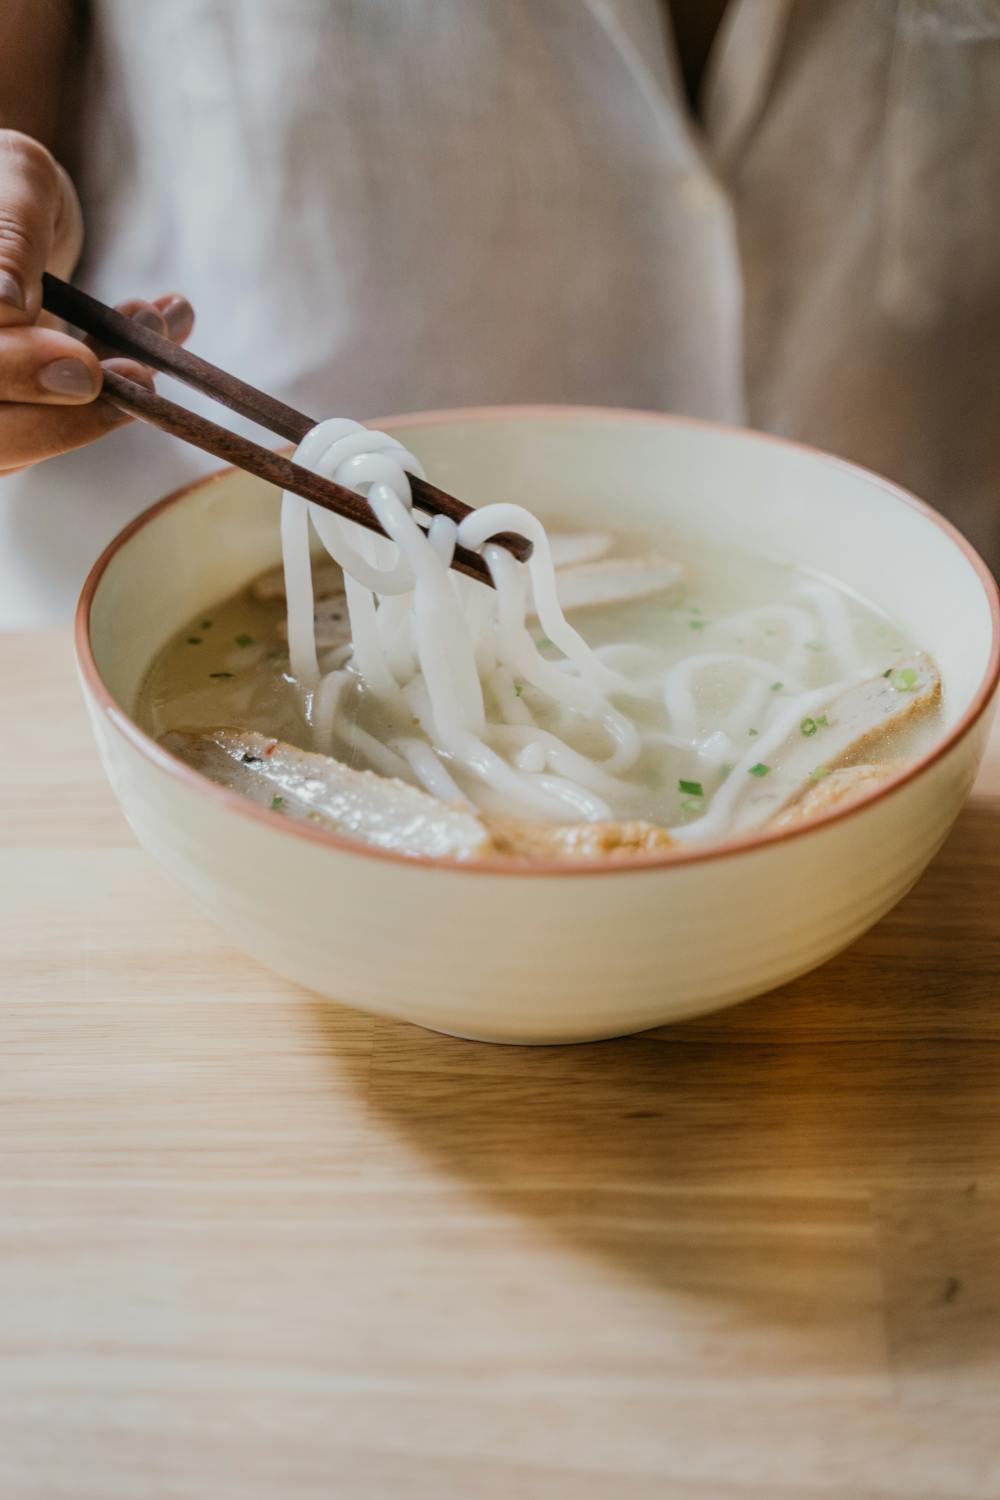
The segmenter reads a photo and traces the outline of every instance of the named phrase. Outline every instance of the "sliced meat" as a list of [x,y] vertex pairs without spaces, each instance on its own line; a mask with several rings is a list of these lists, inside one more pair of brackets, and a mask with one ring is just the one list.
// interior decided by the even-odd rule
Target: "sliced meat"
[[[558,600],[565,611],[641,599],[664,591],[679,581],[682,571],[679,565],[666,559],[646,558],[611,560],[572,567],[556,572]],[[317,585],[314,613],[317,648],[324,649],[350,642],[351,636],[346,597],[342,587],[320,595]],[[281,639],[287,639],[287,621],[283,619],[277,627]]]
[[801,798],[774,820],[775,826],[792,826],[849,803],[878,788],[898,772],[901,764],[895,760],[879,764],[864,763],[835,770],[812,784]]
[[367,771],[357,771],[328,756],[305,751],[257,732],[218,726],[203,732],[173,731],[160,739],[164,748],[213,781],[282,816],[344,833],[380,847],[405,854],[468,859],[496,854],[533,859],[589,860],[606,857],[626,859],[640,853],[672,846],[667,830],[645,822],[550,825],[502,819],[489,820],[488,827],[473,814],[442,802],[405,783]]
[[905,730],[940,702],[941,678],[933,661],[923,653],[915,653],[886,672],[847,690],[808,717],[774,750],[761,758],[768,770],[762,775],[746,775],[730,831],[742,834],[775,818],[824,781],[828,773],[861,760]]
[[549,532],[548,537],[553,564],[556,570],[598,560],[606,555],[613,545],[614,537],[610,532]]
[[480,819],[466,811],[448,805],[403,782],[368,771],[357,771],[328,756],[305,751],[255,732],[219,726],[201,733],[171,732],[159,741],[166,749],[210,779],[283,816],[313,823],[404,854],[468,859],[490,852],[490,842]]
[[[316,598],[314,608],[315,645],[321,650],[348,643],[352,639],[346,594],[342,591]],[[287,641],[288,636],[287,617],[282,617],[275,630],[280,640]]]
[[[257,601],[266,603],[284,601],[286,597],[283,569],[280,565],[258,576],[249,586],[250,595]],[[338,593],[343,594],[344,586],[342,569],[332,561],[313,563],[313,584],[316,597]]]
[[664,828],[642,821],[620,822],[609,821],[566,825],[552,825],[509,819],[486,819],[496,853],[533,859],[569,859],[583,861],[607,857],[627,859],[637,854],[671,847],[673,842]]
[[[647,598],[671,588],[681,579],[683,569],[675,560],[654,556],[608,559],[605,555],[614,543],[613,534],[604,532],[552,533],[549,538],[557,579],[557,590],[561,607],[567,611]],[[338,564],[320,561],[312,566],[318,647],[334,647],[350,639],[346,610],[343,573]],[[250,586],[251,597],[260,602],[285,601],[284,574],[280,566],[261,574]],[[282,638],[288,638],[285,623],[278,627]]]
[[642,599],[665,591],[679,582],[683,571],[679,564],[669,559],[654,557],[608,559],[560,569],[556,576],[558,598],[563,610],[568,612],[583,608],[602,606]]

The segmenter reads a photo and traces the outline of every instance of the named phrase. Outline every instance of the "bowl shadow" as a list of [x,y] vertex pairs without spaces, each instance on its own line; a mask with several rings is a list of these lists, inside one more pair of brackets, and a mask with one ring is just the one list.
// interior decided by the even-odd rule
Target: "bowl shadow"
[[1000,1354],[1000,1296],[990,1269],[1000,1230],[1000,1011],[996,1005],[1000,950],[1000,909],[990,894],[1000,888],[1000,802],[979,801],[967,809],[938,859],[902,904],[846,954],[774,993],[703,1019],[612,1042],[547,1048],[504,1047],[461,1041],[379,1018],[365,1090],[376,1131],[361,1169],[365,1181],[376,1184],[398,1174],[401,1148],[424,1184],[463,1189],[565,1249],[569,1247],[658,1297],[725,1305],[725,1326],[792,1329],[823,1364],[841,1347],[852,1321],[860,1341],[848,1361],[870,1364],[872,1339],[881,1340],[892,1376],[917,1382],[941,1366],[975,1365]]

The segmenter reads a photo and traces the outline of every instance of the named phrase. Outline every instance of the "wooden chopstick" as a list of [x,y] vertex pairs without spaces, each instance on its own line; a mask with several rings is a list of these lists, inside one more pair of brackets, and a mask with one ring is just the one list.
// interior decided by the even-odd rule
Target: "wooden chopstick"
[[[43,306],[52,313],[108,345],[191,386],[248,419],[286,439],[298,443],[317,423],[311,418],[147,328],[49,273],[43,275]],[[410,475],[411,490],[415,506],[432,514],[441,513],[459,524],[471,508],[418,476]],[[525,562],[533,550],[530,541],[516,534],[502,533],[491,539]],[[384,534],[362,498],[340,486],[332,486],[343,494],[351,494],[370,519],[359,523]],[[163,419],[153,423],[190,441],[195,441]],[[125,408],[151,422],[152,406],[145,409]],[[233,439],[228,430],[207,421],[207,428]],[[480,560],[472,575],[481,578],[489,573]],[[246,468],[235,448],[227,461]],[[165,402],[170,417],[187,409]],[[217,447],[206,448],[204,442],[195,444],[223,458]],[[477,555],[459,548],[466,559]],[[297,493],[304,493],[294,485],[286,485]],[[271,452],[251,443],[258,452]],[[338,506],[328,503],[327,508],[338,511]],[[147,395],[143,388],[128,384]]]
[[[111,404],[223,460],[323,507],[382,536],[386,535],[364,497],[299,465],[283,455],[247,439],[113,371],[105,370],[102,394]],[[492,586],[492,578],[482,556],[470,550],[456,546],[452,567]]]

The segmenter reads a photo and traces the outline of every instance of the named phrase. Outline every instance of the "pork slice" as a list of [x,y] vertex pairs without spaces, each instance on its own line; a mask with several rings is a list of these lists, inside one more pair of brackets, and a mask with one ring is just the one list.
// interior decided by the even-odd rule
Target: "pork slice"
[[567,859],[583,861],[609,857],[624,860],[641,853],[669,848],[673,842],[664,828],[642,821],[617,822],[607,821],[566,825],[553,825],[513,819],[487,818],[486,823],[496,852],[504,855],[534,859]]
[[808,717],[767,757],[765,774],[748,775],[735,809],[731,832],[744,833],[776,818],[815,787],[833,770],[862,761],[929,712],[941,701],[941,679],[935,664],[925,653],[914,653],[886,672],[847,689]]
[[556,574],[557,595],[562,609],[568,613],[576,610],[638,600],[666,591],[680,581],[683,570],[678,562],[665,558],[651,556],[647,557],[605,559],[558,570]]
[[840,768],[814,782],[805,793],[784,812],[775,819],[775,826],[790,826],[804,822],[823,813],[846,805],[882,785],[899,771],[901,765],[897,760],[878,764],[864,763]]
[[[614,543],[613,534],[606,532],[552,532],[548,537],[554,568],[559,569],[595,561],[604,556]],[[251,597],[260,602],[278,602],[286,599],[283,567],[279,565],[263,573],[250,584]],[[343,593],[343,575],[340,566],[331,561],[314,563],[313,568],[314,590],[317,596]]]
[[[283,567],[280,565],[258,576],[249,586],[250,594],[256,601],[268,603],[285,601],[286,596]],[[315,563],[312,568],[314,592],[317,597],[329,594],[344,593],[343,572],[339,565],[332,561]]]
[[[315,598],[314,609],[314,629],[316,647],[321,650],[351,642],[351,629],[346,594],[342,591]],[[283,617],[277,624],[276,633],[281,640],[288,641],[287,617]]]
[[613,545],[614,536],[607,532],[548,532],[548,538],[553,565],[557,570],[598,560],[606,555]]
[[490,852],[490,841],[480,820],[468,811],[448,805],[401,781],[371,772],[355,770],[328,756],[306,751],[256,732],[222,726],[199,732],[172,731],[159,741],[165,748],[206,777],[281,815],[351,835],[367,843],[404,854],[468,859]]

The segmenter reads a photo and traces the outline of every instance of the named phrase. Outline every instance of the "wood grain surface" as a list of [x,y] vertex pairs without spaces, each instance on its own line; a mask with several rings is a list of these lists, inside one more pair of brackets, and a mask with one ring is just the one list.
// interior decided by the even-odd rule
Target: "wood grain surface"
[[779,992],[701,1021],[614,1043],[553,1049],[506,1049],[452,1040],[320,1002],[230,949],[135,845],[100,774],[74,680],[67,635],[0,637],[5,733],[0,799],[2,1110],[0,1155],[0,1494],[7,1500],[645,1500],[996,1500],[1000,1485],[1000,746],[997,736],[974,799],[935,865],[902,906],[844,957]]

